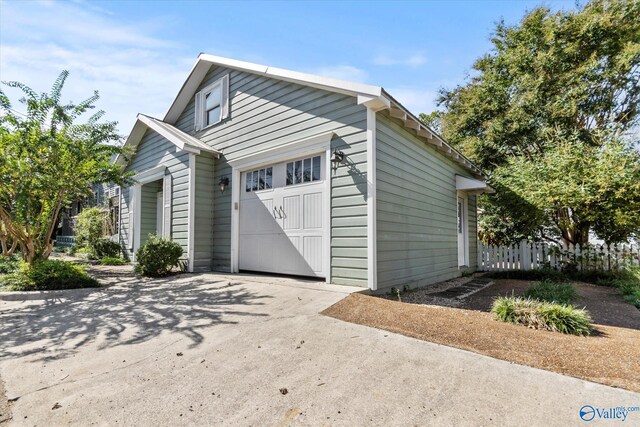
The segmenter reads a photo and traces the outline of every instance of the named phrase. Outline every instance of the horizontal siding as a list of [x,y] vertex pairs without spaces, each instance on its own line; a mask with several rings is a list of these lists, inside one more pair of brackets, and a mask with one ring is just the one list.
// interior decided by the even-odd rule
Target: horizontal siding
[[[455,277],[462,274],[457,265],[457,237],[456,224],[457,194],[455,184],[455,174],[469,175],[469,173],[407,130],[385,112],[377,114],[377,265],[378,289],[394,286],[420,286]],[[470,247],[470,263],[475,264],[475,197],[469,197]]]
[[468,210],[469,232],[469,264],[470,270],[475,271],[477,270],[478,236],[477,235],[478,231],[477,226],[477,199],[475,195],[473,195],[468,197]]
[[157,232],[156,228],[157,224],[157,193],[162,190],[162,181],[155,181],[150,183],[143,185],[141,189],[142,203],[140,234],[140,242],[142,246],[147,240],[149,235]]
[[[283,81],[271,79],[264,76],[217,67],[212,67],[201,84],[199,90],[225,75],[229,74],[230,116],[224,122],[194,134],[194,98],[189,103],[176,123],[178,128],[195,136],[223,154],[220,159],[216,159],[213,169],[213,182],[217,183],[222,177],[232,178],[228,162],[241,157],[319,134],[332,131],[336,133],[331,147],[343,150],[352,163],[352,167],[341,166],[332,177],[332,236],[331,240],[332,266],[332,283],[367,286],[366,256],[366,111],[364,107],[357,105],[356,98]],[[231,189],[223,193],[213,191],[213,235],[212,268],[216,270],[230,271]]]
[[[177,153],[175,145],[153,131],[148,130],[143,137],[136,150],[126,170],[138,173],[160,165],[166,166],[168,173],[172,175],[172,197],[171,238],[182,246],[186,258],[188,239],[188,216],[189,158],[187,153]],[[131,194],[130,187],[122,189],[122,215],[121,240],[124,247],[128,249],[130,236],[129,217]],[[155,218],[156,205],[154,201],[153,210]],[[132,255],[130,250],[128,255]]]
[[194,271],[207,271],[211,270],[213,256],[213,252],[214,192],[217,186],[214,181],[214,159],[203,155],[195,156],[196,161],[195,176],[195,194],[194,231]]

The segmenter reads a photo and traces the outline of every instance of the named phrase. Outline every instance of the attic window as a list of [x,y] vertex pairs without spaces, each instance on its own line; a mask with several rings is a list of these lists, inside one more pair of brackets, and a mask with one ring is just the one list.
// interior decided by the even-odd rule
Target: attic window
[[204,129],[219,123],[223,120],[228,117],[228,102],[228,88],[229,76],[225,75],[196,94],[195,101],[195,131]]

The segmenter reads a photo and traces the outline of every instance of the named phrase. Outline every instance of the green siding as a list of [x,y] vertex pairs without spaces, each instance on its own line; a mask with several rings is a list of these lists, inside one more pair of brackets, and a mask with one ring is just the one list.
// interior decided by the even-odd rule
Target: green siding
[[[181,244],[186,255],[188,240],[188,212],[189,158],[187,153],[177,153],[175,145],[153,131],[148,130],[143,137],[136,150],[135,154],[126,169],[128,171],[142,172],[160,165],[165,165],[172,176],[172,199],[171,238]],[[121,218],[122,224],[120,237],[123,245],[128,250],[130,237],[129,220],[130,188],[122,188]],[[153,210],[155,217],[156,207],[154,203]],[[141,233],[141,237],[146,236]]]
[[[367,285],[366,254],[366,109],[358,104],[355,97],[333,93],[309,87],[272,79],[259,75],[217,67],[212,67],[201,84],[199,90],[225,75],[229,74],[230,117],[222,123],[194,134],[194,98],[190,101],[176,124],[178,128],[195,136],[223,154],[220,159],[215,160],[213,181],[216,187],[220,178],[225,176],[232,179],[229,161],[254,153],[319,134],[334,131],[336,135],[331,146],[343,150],[353,164],[351,168],[340,167],[332,178],[332,235],[331,239],[332,257],[332,283],[363,286]],[[213,192],[213,235],[212,268],[216,270],[230,271],[231,189],[222,194],[217,190]]]
[[[379,112],[377,122],[377,272],[379,289],[402,285],[419,286],[459,276],[462,272],[458,267],[456,220],[457,208],[455,174],[470,176],[468,172],[401,126],[400,122],[390,118],[387,112]],[[469,197],[470,264],[475,265],[475,197]]]
[[202,154],[195,157],[195,200],[194,223],[194,271],[210,271],[212,267],[213,251],[214,193],[217,188],[217,184],[214,180],[214,159],[210,156]]
[[162,181],[155,181],[141,186],[141,204],[142,208],[141,212],[140,233],[140,245],[144,244],[148,238],[149,234],[155,234],[157,225],[157,193],[162,190]]

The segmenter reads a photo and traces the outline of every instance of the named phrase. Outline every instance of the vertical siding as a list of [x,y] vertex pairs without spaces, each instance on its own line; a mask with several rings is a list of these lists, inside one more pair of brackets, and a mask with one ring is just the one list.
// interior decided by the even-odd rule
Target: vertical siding
[[210,271],[213,257],[213,243],[214,201],[213,197],[218,185],[214,180],[214,159],[207,155],[199,155],[195,157],[196,161],[195,176],[195,186],[194,239],[194,271]]
[[[469,173],[405,129],[384,111],[377,115],[377,244],[378,288],[407,285],[423,285],[459,276],[462,272],[458,269],[456,220],[457,208],[455,174],[469,175]],[[470,263],[475,266],[475,237],[475,225],[470,231]],[[475,199],[469,198],[469,223],[475,223]]]
[[[199,90],[229,73],[230,116],[225,122],[194,134],[194,99],[190,101],[176,124],[178,128],[197,137],[224,155],[214,163],[214,183],[224,176],[232,178],[228,162],[243,156],[333,130],[337,135],[332,142],[332,146],[343,150],[352,163],[350,167],[343,166],[332,176],[331,271],[333,283],[366,286],[367,273],[366,268],[367,246],[366,227],[366,111],[364,107],[357,105],[356,98],[243,72],[213,66],[201,84]],[[225,271],[230,269],[231,190],[222,194],[214,190],[213,213],[213,237],[212,268]]]
[[[188,220],[188,153],[176,153],[176,146],[156,133],[148,130],[142,139],[126,170],[138,173],[160,165],[165,165],[172,176],[172,223],[171,238],[182,246],[185,253],[187,252],[188,236],[187,228]],[[129,227],[129,220],[130,188],[122,188],[122,225],[121,238],[123,246],[131,253],[128,249],[130,236]],[[154,204],[154,213],[156,208]]]

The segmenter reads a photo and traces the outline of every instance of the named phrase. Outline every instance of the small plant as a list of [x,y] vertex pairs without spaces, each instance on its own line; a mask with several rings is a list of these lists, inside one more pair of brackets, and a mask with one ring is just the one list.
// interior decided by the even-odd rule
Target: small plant
[[577,297],[577,293],[575,287],[568,283],[555,283],[548,279],[541,282],[534,284],[525,291],[525,297],[541,301],[550,302],[554,302],[560,304],[571,304]]
[[18,254],[13,254],[12,256],[6,256],[0,255],[0,274],[7,274],[12,272],[16,270],[20,266],[21,258]]
[[89,260],[94,260],[98,259],[98,257],[95,251],[92,247],[88,246],[86,247],[82,247],[76,250],[75,254],[77,257]]
[[124,259],[117,257],[105,257],[101,258],[100,263],[101,265],[105,265],[116,266],[129,264]]
[[75,226],[76,240],[77,245],[81,247],[87,246],[94,247],[95,243],[104,236],[105,232],[104,225],[106,223],[108,216],[108,212],[104,209],[97,207],[94,207],[82,210],[78,215],[77,222]]
[[154,277],[163,276],[169,273],[173,267],[178,266],[180,258],[183,253],[182,247],[176,242],[153,235],[150,235],[148,239],[136,252],[136,262],[137,260],[136,272],[146,276]]
[[106,257],[113,258],[117,258],[121,253],[121,248],[120,244],[114,241],[107,239],[99,239],[93,244],[93,248],[97,257],[101,259]]
[[498,320],[509,323],[522,324],[535,329],[540,329],[583,336],[584,335],[589,335],[591,331],[591,318],[588,312],[583,309],[577,309],[570,305],[557,304],[515,297],[500,297],[494,301],[491,311]]
[[44,260],[35,262],[31,266],[26,263],[21,263],[20,268],[10,274],[3,277],[4,284],[11,290],[20,291],[56,290],[78,288],[95,287],[99,287],[98,281],[88,275],[86,271],[82,266],[58,260]]
[[619,271],[618,271],[606,278],[600,278],[597,283],[598,285],[609,286],[617,288],[621,291],[625,300],[640,310],[640,266],[630,265]]

